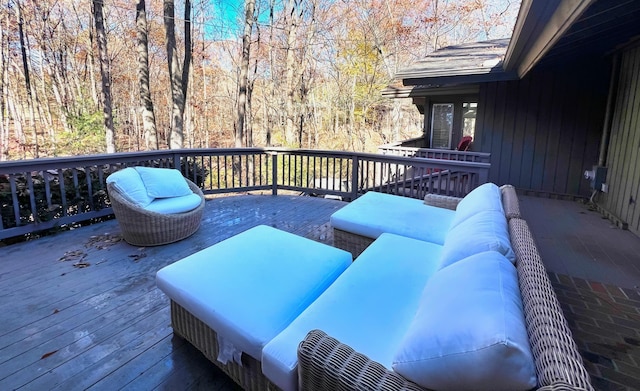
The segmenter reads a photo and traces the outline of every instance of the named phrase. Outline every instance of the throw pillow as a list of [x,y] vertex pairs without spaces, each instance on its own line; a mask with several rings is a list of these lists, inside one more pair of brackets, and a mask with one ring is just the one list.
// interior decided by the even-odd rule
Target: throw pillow
[[493,211],[498,211],[504,214],[500,188],[496,185],[492,183],[486,183],[476,188],[463,198],[457,205],[455,215],[450,227],[452,228],[479,212],[490,210]]
[[506,257],[515,264],[516,258],[512,248],[506,218],[502,212],[494,211],[485,211],[475,214],[448,231],[443,245],[443,249],[440,261],[440,269],[472,255],[486,251],[497,251]]
[[128,201],[140,207],[146,207],[155,199],[147,194],[147,190],[138,172],[133,168],[129,167],[118,171],[109,175],[106,180],[107,183],[113,185],[120,195]]
[[437,390],[488,390],[495,391],[506,390],[515,391],[532,389],[537,383],[533,358],[529,344],[518,283],[516,269],[504,256],[495,252],[484,252],[465,259],[435,273],[425,286],[418,310],[395,356],[392,366],[397,373],[426,388]]
[[142,167],[136,167],[136,169],[143,181],[149,196],[155,198],[164,198],[185,196],[191,194],[192,192],[180,171],[173,169],[160,168]]

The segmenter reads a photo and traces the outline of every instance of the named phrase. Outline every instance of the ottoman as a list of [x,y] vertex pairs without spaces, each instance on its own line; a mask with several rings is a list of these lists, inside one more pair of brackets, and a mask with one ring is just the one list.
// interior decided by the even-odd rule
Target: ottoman
[[351,263],[351,254],[347,252],[267,226],[257,226],[165,267],[157,272],[156,285],[171,299],[172,325],[174,333],[186,339],[200,350],[244,389],[265,389],[271,385],[262,374],[259,361],[264,346],[287,326],[323,292]]

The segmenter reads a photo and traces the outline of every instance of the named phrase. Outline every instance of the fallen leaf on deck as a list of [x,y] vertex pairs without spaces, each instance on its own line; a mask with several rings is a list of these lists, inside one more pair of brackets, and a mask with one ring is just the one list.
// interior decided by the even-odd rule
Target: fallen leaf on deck
[[65,261],[80,260],[84,259],[87,255],[87,254],[80,250],[75,250],[73,251],[69,251],[64,253],[64,254],[60,259],[59,257],[59,261]]
[[44,359],[56,353],[58,351],[56,350],[54,351],[52,351],[44,354],[41,358],[42,359]]
[[75,267],[80,268],[85,268],[91,265],[87,262],[79,262],[72,265]]
[[84,246],[87,247],[93,246],[100,250],[108,248],[112,246],[121,241],[122,241],[121,235],[115,234],[106,233],[102,235],[97,235],[91,236],[89,241]]
[[140,253],[142,254],[137,254],[129,255],[130,259],[131,258],[136,262],[141,259],[146,257],[147,256],[146,253]]

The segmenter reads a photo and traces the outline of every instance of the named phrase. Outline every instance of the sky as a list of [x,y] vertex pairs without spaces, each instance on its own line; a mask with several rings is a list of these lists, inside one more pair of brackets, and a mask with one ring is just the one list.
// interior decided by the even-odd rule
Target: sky
[[[214,15],[205,15],[210,20],[207,22],[209,33],[216,38],[231,39],[241,36],[244,19],[244,0],[209,0]],[[259,21],[266,23],[268,19],[268,12],[262,12],[258,17]]]

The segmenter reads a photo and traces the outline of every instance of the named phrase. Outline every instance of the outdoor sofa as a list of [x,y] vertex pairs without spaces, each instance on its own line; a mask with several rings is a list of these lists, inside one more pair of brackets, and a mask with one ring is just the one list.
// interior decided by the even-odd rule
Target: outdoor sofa
[[[251,358],[242,352],[235,363],[232,359],[223,366],[217,360],[220,356],[219,337],[210,325],[172,300],[172,322],[177,333],[186,338],[246,389],[321,390],[469,390],[593,390],[589,378],[549,280],[526,222],[521,219],[514,189],[487,184],[462,201],[447,197],[429,196],[425,206],[421,201],[416,207],[434,208],[439,201],[456,209],[448,222],[442,222],[448,232],[442,244],[386,232],[381,233],[361,255],[329,284],[323,292],[275,335],[267,337],[259,355],[254,351]],[[344,208],[359,207],[357,200]]]

